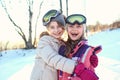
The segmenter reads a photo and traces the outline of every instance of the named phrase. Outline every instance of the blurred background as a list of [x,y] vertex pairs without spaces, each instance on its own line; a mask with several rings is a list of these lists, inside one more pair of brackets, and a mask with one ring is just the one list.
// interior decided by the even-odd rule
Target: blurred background
[[35,48],[37,44],[37,42],[39,38],[40,33],[45,30],[45,27],[43,27],[41,19],[42,19],[42,17],[46,12],[47,11],[51,9],[56,9],[61,11],[66,16],[67,16],[74,13],[79,13],[85,15],[87,18],[87,36],[92,35],[99,32],[104,31],[109,29],[110,30],[120,27],[120,9],[119,0],[0,0],[0,51],[4,50],[22,48],[26,48],[28,49]]
[[[86,31],[88,39],[88,43],[94,46],[101,45],[103,49],[98,55],[99,59],[99,66],[96,68],[97,74],[100,78],[100,80],[120,80],[120,56],[119,52],[120,48],[120,36],[119,38],[120,32],[120,0],[0,0],[0,79],[3,80],[29,80],[29,78],[32,68],[33,62],[34,64],[35,49],[37,45],[39,38],[40,33],[46,30],[44,26],[42,24],[42,18],[45,13],[49,10],[51,9],[55,9],[59,10],[66,16],[76,13],[85,15],[87,18],[87,31]],[[63,36],[63,38],[67,38],[66,32]]]

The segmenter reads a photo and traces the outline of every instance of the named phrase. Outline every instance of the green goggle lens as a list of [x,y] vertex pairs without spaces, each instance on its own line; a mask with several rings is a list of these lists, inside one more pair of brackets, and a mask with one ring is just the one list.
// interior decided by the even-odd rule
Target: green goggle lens
[[48,22],[51,18],[52,17],[56,17],[56,12],[57,14],[56,10],[53,10],[49,12],[44,16],[43,20],[44,22]]
[[73,24],[77,23],[80,24],[86,23],[86,17],[82,15],[78,14],[74,14],[69,16],[68,16],[66,20],[66,23]]

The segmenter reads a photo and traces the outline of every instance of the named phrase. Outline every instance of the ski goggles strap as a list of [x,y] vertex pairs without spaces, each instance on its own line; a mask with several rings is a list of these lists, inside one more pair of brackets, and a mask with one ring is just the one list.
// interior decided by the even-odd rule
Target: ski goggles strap
[[80,25],[81,24],[87,23],[86,22],[86,17],[84,15],[78,14],[74,14],[69,16],[66,18],[66,23],[71,24],[75,24],[76,23]]
[[51,19],[56,17],[61,14],[59,11],[55,10],[51,10],[47,12],[43,17],[43,25],[45,26],[49,23]]

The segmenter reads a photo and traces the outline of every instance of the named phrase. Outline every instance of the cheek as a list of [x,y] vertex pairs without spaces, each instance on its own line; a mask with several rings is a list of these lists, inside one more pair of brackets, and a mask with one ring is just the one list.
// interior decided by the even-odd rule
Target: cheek
[[70,36],[71,35],[70,30],[67,30],[67,34]]
[[61,30],[62,35],[64,32],[64,30]]
[[68,34],[71,30],[71,28],[67,28],[67,29]]
[[47,30],[47,31],[50,35],[53,34],[54,30],[50,29]]
[[80,33],[83,33],[83,30],[79,30]]
[[49,31],[48,29],[49,34],[50,34],[54,31],[50,29]]
[[65,30],[60,28],[59,31],[61,32],[65,32],[63,31]]
[[83,28],[79,28],[78,31],[82,33],[84,32],[84,29]]
[[70,30],[68,29],[66,30],[68,34],[70,34]]

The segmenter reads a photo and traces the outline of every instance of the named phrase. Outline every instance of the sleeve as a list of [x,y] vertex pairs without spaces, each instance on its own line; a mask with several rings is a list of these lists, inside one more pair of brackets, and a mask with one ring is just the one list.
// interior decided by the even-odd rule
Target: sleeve
[[48,39],[41,39],[38,45],[37,52],[42,59],[50,66],[54,67],[55,69],[62,70],[63,71],[71,74],[74,70],[75,64],[76,66],[76,61],[72,60],[68,58],[66,58],[58,54],[58,52],[57,52],[50,46],[48,42],[49,42]]

